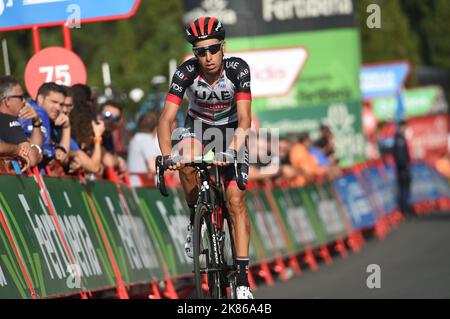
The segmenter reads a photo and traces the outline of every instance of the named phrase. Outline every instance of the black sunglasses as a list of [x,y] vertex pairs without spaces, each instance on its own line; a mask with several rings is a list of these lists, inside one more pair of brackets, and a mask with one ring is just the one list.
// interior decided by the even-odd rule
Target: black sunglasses
[[22,101],[23,101],[27,99],[27,95],[25,94],[21,94],[23,95],[9,95],[4,97],[7,98],[17,98],[21,100]]
[[104,120],[110,120],[116,122],[120,121],[121,117],[120,115],[113,115],[111,112],[107,111],[102,113]]
[[206,51],[208,51],[213,55],[217,53],[220,50],[223,43],[223,41],[220,41],[219,43],[207,46],[201,47],[193,47],[193,51],[196,57],[203,57],[206,55]]

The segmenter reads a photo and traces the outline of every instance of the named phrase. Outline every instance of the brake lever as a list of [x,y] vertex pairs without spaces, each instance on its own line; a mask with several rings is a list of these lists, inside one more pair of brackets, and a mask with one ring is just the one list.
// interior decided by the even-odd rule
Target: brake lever
[[156,172],[157,186],[160,192],[164,197],[168,197],[169,193],[168,195],[167,189],[165,183],[164,174],[165,170],[164,165],[164,161],[162,156],[157,156],[156,161]]
[[237,158],[235,158],[234,161],[234,165],[236,177],[236,182],[239,189],[243,191],[246,190],[246,185],[243,180],[242,176],[242,172],[240,166],[238,165]]

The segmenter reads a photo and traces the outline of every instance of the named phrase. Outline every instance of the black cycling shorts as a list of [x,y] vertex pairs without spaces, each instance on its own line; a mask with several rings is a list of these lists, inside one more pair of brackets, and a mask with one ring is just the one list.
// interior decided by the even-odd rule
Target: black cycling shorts
[[[192,117],[187,115],[183,128],[176,130],[172,137],[173,144],[174,146],[183,141],[194,140],[202,144],[203,155],[206,155],[211,152],[217,153],[226,151],[226,150],[233,140],[233,138],[238,122],[235,122],[220,126],[212,126]],[[236,185],[236,177],[233,165],[218,168],[221,174],[226,188],[230,185]],[[248,160],[248,152],[246,148],[245,152],[246,154],[244,163],[239,163],[241,170],[242,176],[247,182],[249,169]]]

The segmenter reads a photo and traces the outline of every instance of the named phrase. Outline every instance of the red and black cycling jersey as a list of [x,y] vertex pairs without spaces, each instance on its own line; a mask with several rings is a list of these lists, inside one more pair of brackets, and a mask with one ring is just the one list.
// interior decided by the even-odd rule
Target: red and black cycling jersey
[[203,79],[198,61],[195,57],[188,60],[179,66],[173,76],[169,92],[165,100],[180,105],[185,93],[189,101],[188,114],[193,118],[213,126],[222,125],[238,121],[236,103],[239,100],[251,100],[250,77],[250,69],[247,63],[243,59],[236,57],[224,57],[220,77],[213,88]]

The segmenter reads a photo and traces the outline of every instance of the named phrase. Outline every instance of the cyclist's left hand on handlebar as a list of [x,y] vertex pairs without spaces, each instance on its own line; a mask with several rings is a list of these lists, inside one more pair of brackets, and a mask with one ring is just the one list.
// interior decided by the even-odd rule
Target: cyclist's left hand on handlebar
[[164,166],[165,167],[170,170],[178,170],[182,169],[185,165],[183,161],[179,158],[175,159],[170,156],[163,156]]
[[185,167],[185,164],[181,161],[182,162],[172,163],[174,164],[169,166],[169,170],[170,170],[174,171],[179,170]]
[[214,155],[213,164],[219,166],[226,166],[234,163],[234,161],[236,157],[236,151],[233,149],[228,149],[224,152],[221,152],[217,153]]

